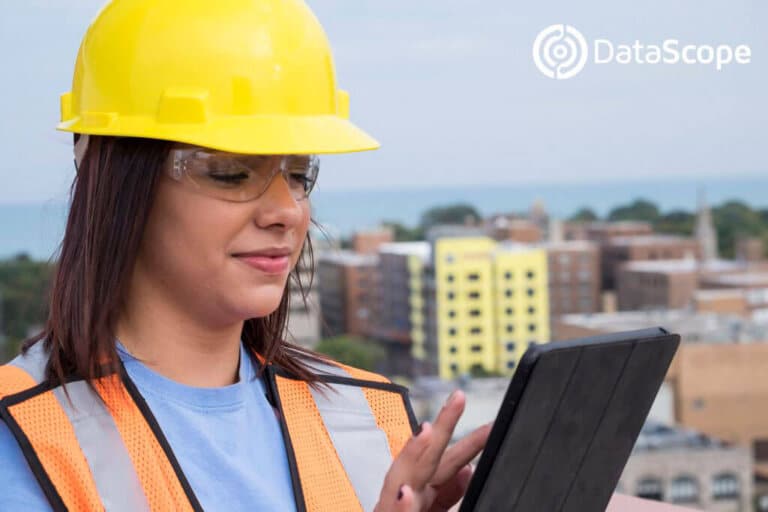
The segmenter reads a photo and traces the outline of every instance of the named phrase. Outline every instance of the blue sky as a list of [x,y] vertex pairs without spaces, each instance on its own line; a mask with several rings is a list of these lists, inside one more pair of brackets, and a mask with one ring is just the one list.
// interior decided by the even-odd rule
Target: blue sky
[[[310,0],[334,47],[339,85],[351,92],[351,118],[383,143],[379,151],[325,158],[322,180],[323,189],[543,182],[581,182],[713,176],[725,174],[768,175],[765,145],[768,111],[768,36],[763,27],[768,19],[768,2],[761,0],[650,0],[642,2],[607,0],[512,2],[498,0],[475,2],[448,0],[389,1]],[[99,0],[29,0],[5,3],[0,14],[0,99],[0,203],[65,199],[72,176],[70,136],[56,132],[59,93],[69,89],[76,50],[85,28],[103,2]],[[720,72],[706,66],[591,65],[574,79],[559,81],[546,78],[534,67],[530,48],[539,30],[554,23],[572,24],[590,40],[603,37],[618,42],[659,43],[667,37],[694,44],[749,44],[753,58],[749,65],[730,65]]]

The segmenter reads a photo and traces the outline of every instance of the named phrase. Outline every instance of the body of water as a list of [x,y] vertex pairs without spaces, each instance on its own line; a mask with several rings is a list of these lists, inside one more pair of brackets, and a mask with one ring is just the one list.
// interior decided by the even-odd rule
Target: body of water
[[[421,213],[430,207],[462,202],[472,204],[484,215],[500,212],[526,212],[535,201],[541,201],[550,215],[566,218],[585,205],[600,215],[604,215],[616,206],[625,204],[637,198],[644,198],[654,202],[665,212],[674,209],[695,210],[698,191],[704,189],[709,204],[714,205],[733,199],[743,201],[754,207],[768,208],[768,174],[764,176],[708,178],[696,180],[667,180],[564,184],[477,186],[424,188],[324,190],[319,186],[312,199],[314,216],[331,234],[346,235],[357,229],[375,227],[381,220],[392,220],[413,226],[417,224]],[[38,259],[47,259],[55,253],[63,231],[67,207],[59,201],[29,204],[0,204],[0,258],[24,252]]]

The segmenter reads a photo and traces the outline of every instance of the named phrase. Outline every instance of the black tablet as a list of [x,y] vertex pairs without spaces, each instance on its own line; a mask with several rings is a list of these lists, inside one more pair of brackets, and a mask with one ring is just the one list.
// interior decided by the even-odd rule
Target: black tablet
[[510,383],[486,446],[461,506],[460,512],[604,512],[608,504],[636,440],[679,344],[679,335],[667,333],[662,327],[533,346],[526,351]]

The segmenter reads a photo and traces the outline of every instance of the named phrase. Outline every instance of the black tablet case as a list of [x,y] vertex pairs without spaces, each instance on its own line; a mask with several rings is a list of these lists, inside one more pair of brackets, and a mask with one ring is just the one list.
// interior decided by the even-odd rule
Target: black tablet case
[[606,508],[649,411],[679,344],[679,337],[659,328],[532,346],[524,355],[507,391],[495,424],[461,507],[460,512],[603,512]]

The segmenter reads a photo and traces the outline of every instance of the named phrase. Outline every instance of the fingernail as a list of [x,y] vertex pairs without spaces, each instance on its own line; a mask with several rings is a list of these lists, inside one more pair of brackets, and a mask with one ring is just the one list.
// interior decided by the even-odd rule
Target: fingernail
[[403,493],[402,486],[398,489],[397,501],[400,501],[403,497]]
[[445,405],[446,406],[450,404],[453,400],[456,394],[456,390],[454,390],[448,397],[446,400]]

